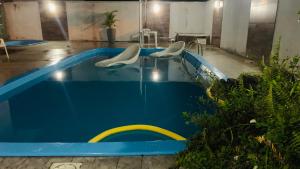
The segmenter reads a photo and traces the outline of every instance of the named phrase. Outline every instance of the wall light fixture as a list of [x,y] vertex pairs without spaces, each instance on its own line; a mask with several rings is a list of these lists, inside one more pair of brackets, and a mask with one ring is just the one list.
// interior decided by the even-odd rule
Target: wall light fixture
[[154,3],[152,7],[152,9],[153,13],[158,14],[160,12],[161,8],[160,4],[158,3]]
[[216,9],[222,8],[223,6],[223,1],[217,0],[216,0],[214,5]]
[[56,4],[52,2],[48,2],[47,6],[49,11],[49,12],[54,13],[56,13],[57,12],[57,8]]

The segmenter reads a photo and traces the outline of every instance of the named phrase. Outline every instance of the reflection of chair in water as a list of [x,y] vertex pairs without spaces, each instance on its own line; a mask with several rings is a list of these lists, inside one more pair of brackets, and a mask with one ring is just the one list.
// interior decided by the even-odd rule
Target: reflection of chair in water
[[0,47],[4,48],[4,51],[5,49],[7,59],[9,60],[9,57],[5,43],[3,39],[0,39]]
[[175,43],[170,44],[170,46],[164,50],[159,52],[152,53],[151,56],[156,57],[164,57],[173,56],[177,56],[181,54],[185,48],[185,43],[184,41],[180,41]]
[[118,55],[112,58],[100,61],[96,63],[95,62],[95,66],[100,67],[109,67],[119,65],[127,64],[131,64],[135,63],[138,59],[140,51],[140,49],[139,45],[133,45],[129,47],[124,51]]

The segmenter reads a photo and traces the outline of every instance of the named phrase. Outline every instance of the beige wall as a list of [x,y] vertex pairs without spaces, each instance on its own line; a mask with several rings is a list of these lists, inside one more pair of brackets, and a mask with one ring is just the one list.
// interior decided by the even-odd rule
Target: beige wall
[[117,41],[127,41],[131,40],[131,36],[138,33],[139,13],[139,7],[138,2],[127,2],[123,1],[113,2],[85,2],[81,1],[77,2],[66,2],[67,14],[68,19],[69,39],[72,40],[78,40],[103,41],[107,40],[106,31],[102,24],[105,17],[102,15],[107,11],[118,10],[117,16],[118,22],[116,23],[117,27],[116,38]]
[[[98,41],[107,40],[106,32],[101,24],[104,19],[103,13],[107,11],[118,10],[117,17],[119,20],[117,23],[117,35],[116,40],[121,41],[128,41],[132,39],[131,36],[138,34],[139,14],[138,2],[118,1],[120,2],[85,2],[81,1],[75,2],[67,2],[67,11],[69,31],[69,40],[83,40]],[[213,8],[210,2],[163,2],[166,3],[170,3],[170,36],[175,36],[175,32],[196,33],[205,33],[211,36]]]
[[4,6],[6,17],[6,25],[8,33],[10,39],[14,40],[21,39],[35,39],[39,40],[43,39],[41,27],[40,15],[38,3],[33,1],[31,2],[17,2],[5,3]]
[[[132,36],[137,35],[139,22],[139,6],[138,2],[132,2],[124,1],[112,2],[104,1],[100,2],[78,1],[67,1],[66,4],[67,17],[68,21],[69,40],[107,41],[106,31],[102,24],[104,20],[104,12],[114,10],[118,10],[117,17],[118,20],[117,25],[117,34],[116,41],[128,41],[132,40]],[[206,2],[163,2],[166,3],[170,3],[170,36],[174,36],[175,32],[196,33],[205,33],[211,36],[213,7],[212,9],[213,0]],[[8,33],[11,39],[41,39],[43,38],[42,34],[39,7],[38,2],[34,1],[29,1],[27,2],[10,2],[4,4],[6,15],[7,27]]]

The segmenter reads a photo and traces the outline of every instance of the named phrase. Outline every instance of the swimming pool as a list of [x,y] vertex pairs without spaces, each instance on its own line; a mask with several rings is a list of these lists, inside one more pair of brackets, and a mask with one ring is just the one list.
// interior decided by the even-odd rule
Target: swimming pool
[[[186,124],[182,116],[182,112],[191,112],[208,108],[197,105],[197,98],[204,95],[204,88],[195,82],[195,78],[209,72],[222,79],[227,77],[200,57],[185,51],[183,55],[165,59],[155,59],[147,55],[161,49],[142,49],[139,60],[135,64],[108,68],[99,68],[94,66],[95,62],[120,53],[123,49],[119,48],[115,49],[103,48],[87,51],[60,61],[13,80],[0,88],[0,109],[1,113],[0,134],[0,156],[60,156],[133,155],[173,154],[184,149],[185,145],[185,138],[191,137],[196,127]],[[99,143],[87,143],[88,141],[93,142]]]
[[13,41],[9,41],[5,42],[5,45],[8,47],[19,47],[32,46],[44,43],[46,43],[46,41],[42,40],[15,40]]

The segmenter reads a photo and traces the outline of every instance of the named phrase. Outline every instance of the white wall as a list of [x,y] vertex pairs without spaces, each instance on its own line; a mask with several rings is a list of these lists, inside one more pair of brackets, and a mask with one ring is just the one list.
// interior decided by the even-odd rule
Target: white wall
[[176,32],[187,33],[202,33],[206,34],[211,35],[212,28],[212,24],[213,8],[211,8],[211,2],[209,1],[207,2],[170,2],[170,37],[174,37],[176,34]]
[[106,11],[118,10],[117,15],[118,22],[116,24],[117,28],[116,31],[116,41],[129,41],[132,35],[138,33],[139,19],[139,7],[138,2],[127,2],[123,1],[113,2],[96,2],[72,1],[70,2],[66,2],[66,5],[68,21],[69,39],[72,40],[78,40],[103,41],[107,40],[106,31],[102,24],[105,18],[103,15]]
[[279,37],[281,36],[282,40],[281,41],[281,50],[280,52],[281,56],[289,56],[300,55],[300,23],[297,22],[298,17],[297,13],[300,9],[300,0],[279,0],[279,4],[278,8],[274,40],[274,44],[277,42]]
[[4,6],[5,13],[6,19],[6,25],[8,33],[10,39],[14,40],[19,39],[35,39],[39,40],[43,39],[41,26],[40,15],[39,9],[38,2],[34,1],[30,2],[17,2],[5,3]]
[[230,51],[235,52],[241,55],[246,55],[247,38],[248,34],[248,30],[250,14],[251,0],[225,0],[224,3],[223,15],[222,28],[221,43],[221,47]]

